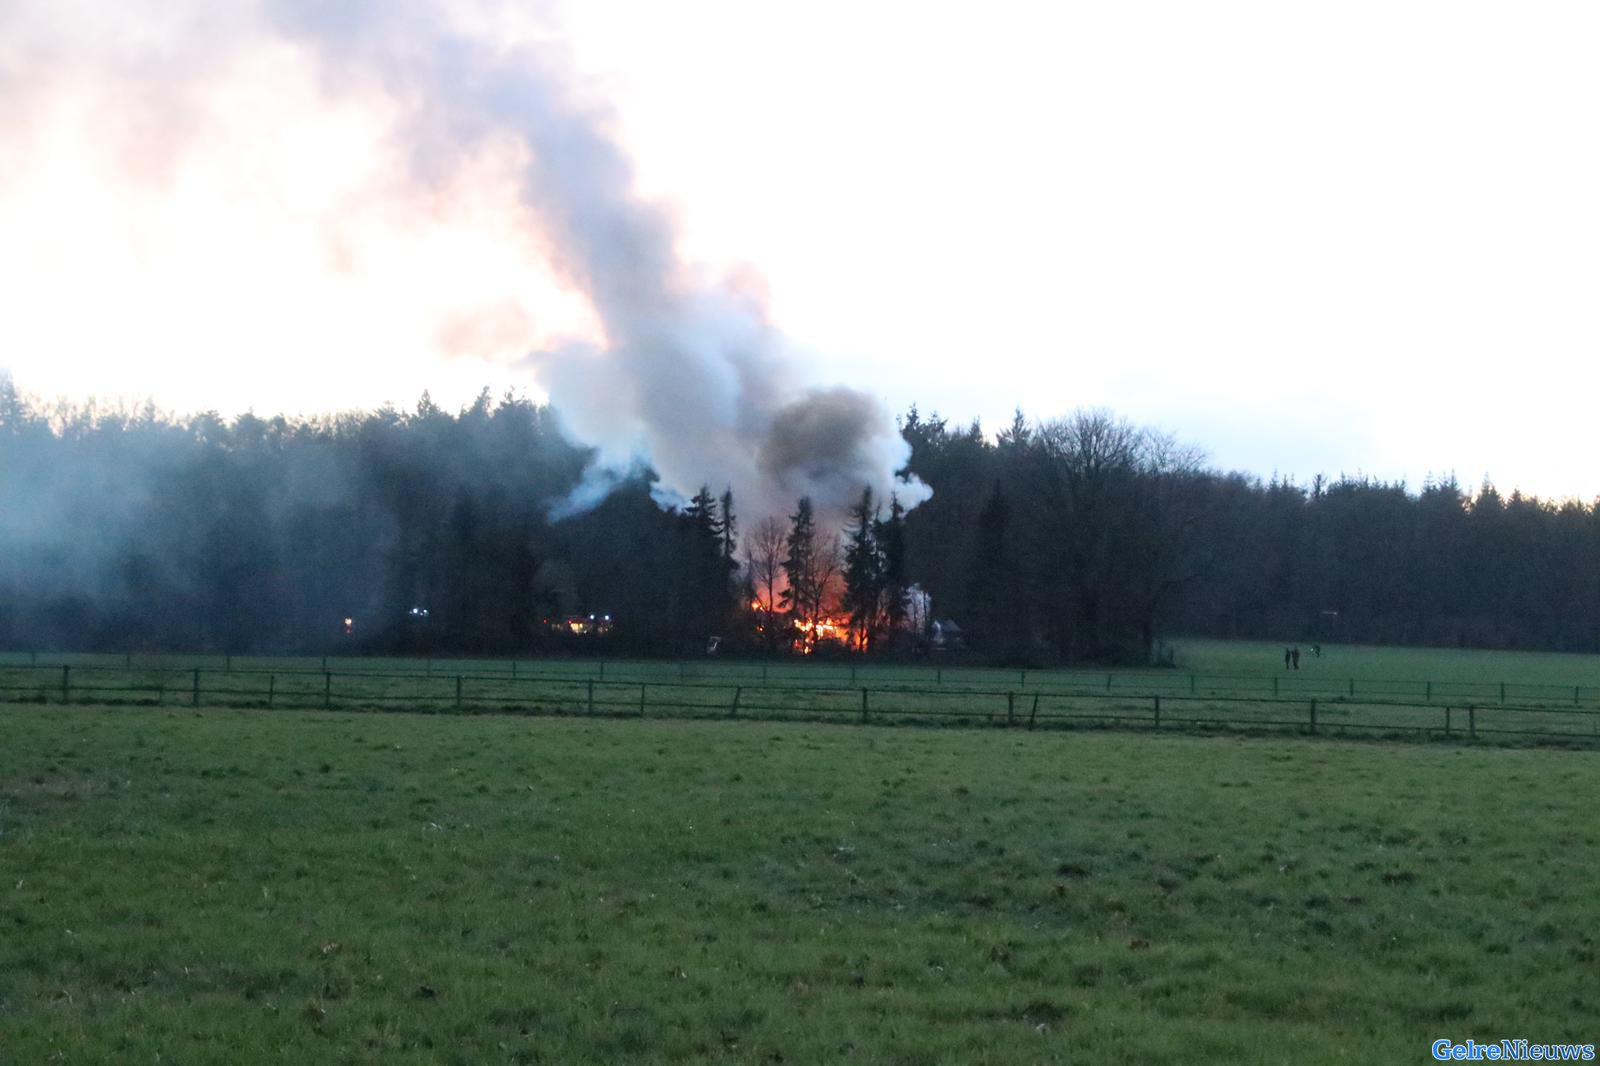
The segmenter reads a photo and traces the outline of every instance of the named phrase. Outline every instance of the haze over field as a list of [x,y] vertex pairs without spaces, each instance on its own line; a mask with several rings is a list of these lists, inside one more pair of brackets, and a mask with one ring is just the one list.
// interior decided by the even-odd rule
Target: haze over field
[[[1411,479],[1448,471],[1554,497],[1600,495],[1586,427],[1596,374],[1600,151],[1592,137],[1600,78],[1590,59],[1600,16],[1577,2],[1524,9],[1421,1],[1293,11],[1269,4],[990,5],[980,23],[917,5],[814,3],[798,18],[717,0],[671,6],[451,0],[413,5],[266,0],[230,5],[0,3],[0,361],[37,395],[153,397],[162,406],[264,412],[413,403],[424,387],[449,408],[508,384],[555,398],[579,434],[620,463],[644,451],[680,492],[702,480],[772,484],[775,497],[865,480],[884,490],[901,451],[889,415],[914,403],[999,428],[1017,404],[1040,418],[1096,403],[1206,446],[1217,466],[1299,475],[1345,471]],[[840,448],[820,469],[810,460],[824,441]],[[857,388],[803,402],[809,386]]]

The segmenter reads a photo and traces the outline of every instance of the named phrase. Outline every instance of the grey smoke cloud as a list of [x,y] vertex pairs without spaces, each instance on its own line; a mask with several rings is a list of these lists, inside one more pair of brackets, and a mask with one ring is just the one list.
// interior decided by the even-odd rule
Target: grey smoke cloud
[[[633,167],[605,104],[587,94],[560,45],[522,35],[511,45],[495,28],[503,9],[473,0],[397,3],[368,0],[257,0],[214,15],[206,4],[131,3],[117,7],[121,35],[75,54],[70,24],[50,18],[49,5],[25,0],[0,10],[0,26],[25,22],[46,30],[12,38],[43,43],[0,51],[0,79],[21,83],[60,65],[133,84],[143,122],[170,111],[175,124],[161,143],[160,175],[191,139],[202,146],[207,128],[185,120],[189,103],[227,69],[226,56],[284,47],[311,57],[320,92],[329,102],[376,97],[394,114],[391,152],[401,171],[379,195],[415,195],[449,188],[487,148],[515,155],[525,219],[507,219],[507,226],[527,229],[539,255],[592,306],[601,336],[529,353],[525,362],[578,439],[599,449],[600,463],[568,508],[592,505],[621,474],[644,459],[660,474],[661,498],[688,497],[702,484],[733,488],[742,512],[755,518],[790,510],[797,495],[812,495],[820,511],[839,514],[865,486],[914,506],[928,495],[926,487],[894,476],[908,455],[888,411],[875,397],[842,387],[818,388],[750,285],[726,282],[680,256],[671,212],[637,194]],[[455,321],[439,332],[442,347],[459,353],[495,347],[504,323]],[[145,24],[158,27],[159,48],[143,46]]]
[[680,257],[670,213],[636,194],[632,163],[611,130],[612,118],[602,105],[583,96],[559,47],[527,44],[503,50],[450,25],[436,9],[290,0],[279,5],[280,24],[318,46],[337,76],[350,77],[352,59],[411,107],[412,158],[424,179],[435,176],[440,162],[468,155],[474,143],[489,137],[516,137],[525,148],[524,201],[543,239],[542,251],[569,283],[588,296],[604,333],[602,343],[575,343],[531,355],[528,363],[580,439],[599,447],[602,463],[568,507],[592,503],[631,463],[644,458],[660,473],[665,496],[688,497],[702,484],[733,487],[744,509],[758,515],[782,512],[800,495],[812,495],[821,511],[839,513],[867,485],[883,496],[895,490],[909,506],[927,497],[926,486],[894,477],[907,455],[888,411],[874,397],[844,388],[804,389],[797,359],[749,289],[708,278]]
[[873,397],[852,389],[838,387],[814,389],[777,411],[760,444],[759,469],[773,484],[794,495],[806,494],[822,501],[851,501],[868,484],[882,491],[880,473],[886,463],[896,463],[904,446],[881,404]]

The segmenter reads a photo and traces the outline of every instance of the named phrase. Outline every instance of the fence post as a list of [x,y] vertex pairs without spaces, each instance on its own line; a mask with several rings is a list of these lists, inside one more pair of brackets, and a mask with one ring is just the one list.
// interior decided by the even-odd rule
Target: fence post
[[64,664],[62,667],[62,701],[64,704],[70,702],[70,666]]
[[591,715],[594,713],[594,680],[590,678],[587,682],[587,713]]
[[1316,699],[1309,700],[1309,717],[1310,731],[1313,735],[1317,733]]
[[1161,698],[1158,694],[1153,696],[1153,710],[1154,714],[1153,723],[1154,728],[1160,729],[1161,703]]
[[1452,735],[1452,710],[1448,705],[1445,709],[1445,734],[1447,738]]
[[1275,698],[1279,695],[1279,679],[1277,675],[1273,675],[1273,680],[1272,693]]
[[1425,702],[1431,702],[1431,681],[1425,681]]
[[200,687],[200,668],[193,669],[192,686],[192,698],[191,705],[197,707],[199,703]]
[[514,658],[511,662],[511,675],[513,679],[517,679],[517,662]]
[[1189,678],[1190,684],[1189,686],[1191,695],[1196,694],[1196,674],[1191,673]]
[[125,669],[131,669],[131,653],[125,653]]
[[458,674],[455,678],[455,706],[457,711],[462,710],[463,701],[462,694],[463,684],[463,680],[462,676]]
[[599,676],[602,681],[605,677],[606,662],[602,659],[599,664]]
[[275,693],[275,674],[269,674],[268,705],[268,710],[273,709]]
[[1034,727],[1040,698],[1040,694],[1036,692],[1033,699],[1032,708],[1030,714],[1028,727],[1031,731]]
[[742,692],[742,686],[736,686],[729,715],[731,717],[736,717],[738,712],[740,700]]
[[1109,672],[1106,676],[1106,691],[1108,692],[1111,690],[1112,686],[1113,675]]
[[861,689],[862,695],[861,720],[863,724],[867,722],[868,718],[868,689],[864,687]]
[[640,683],[639,714],[642,719],[645,715],[646,701],[646,690],[647,686],[643,681]]
[[1352,699],[1355,695],[1355,679],[1351,678],[1349,681],[1349,695]]
[[231,660],[231,654],[225,654],[225,672],[232,673]]
[[1579,705],[1579,698],[1580,687],[1575,685],[1574,688],[1574,704],[1575,706]]
[[331,683],[331,673],[325,670],[324,701],[324,710],[332,710]]
[[1475,711],[1475,707],[1469,705],[1468,709],[1469,717],[1469,735],[1476,740]]
[[1008,691],[1007,696],[1007,726],[1014,724],[1014,693]]
[[1502,706],[1505,704],[1506,694],[1506,685],[1504,681],[1500,683],[1499,701]]

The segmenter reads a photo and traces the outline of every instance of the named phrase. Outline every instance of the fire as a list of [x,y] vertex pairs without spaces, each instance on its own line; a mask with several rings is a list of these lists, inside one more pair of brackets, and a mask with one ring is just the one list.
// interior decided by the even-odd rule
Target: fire
[[750,601],[750,609],[755,615],[755,628],[757,632],[765,633],[768,625],[776,623],[781,627],[786,625],[793,633],[792,645],[794,650],[803,654],[811,654],[817,645],[826,641],[835,641],[855,646],[855,635],[851,630],[848,619],[840,616],[823,615],[813,619],[798,619],[788,620],[781,609],[765,603],[758,599]]
[[851,645],[853,636],[847,619],[833,616],[821,616],[814,620],[802,620],[794,623],[797,634],[794,644],[795,648],[803,654],[811,654],[818,644],[827,641],[835,641]]

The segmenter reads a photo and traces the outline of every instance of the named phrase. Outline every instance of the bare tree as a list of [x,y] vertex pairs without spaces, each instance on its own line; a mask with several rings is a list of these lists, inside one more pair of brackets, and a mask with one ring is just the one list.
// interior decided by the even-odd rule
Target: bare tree
[[744,552],[746,574],[759,605],[757,609],[760,614],[763,640],[769,649],[774,648],[778,639],[777,606],[784,584],[783,562],[786,550],[786,530],[782,522],[774,517],[768,517],[760,522],[745,539]]
[[1038,461],[1032,471],[1040,521],[1031,529],[1052,608],[1046,619],[1051,641],[1064,657],[1075,660],[1125,658],[1135,653],[1125,636],[1133,632],[1149,651],[1157,609],[1187,577],[1201,456],[1164,435],[1137,427],[1103,410],[1087,410],[1041,424],[1033,436]]
[[811,585],[814,591],[810,607],[814,633],[817,624],[836,609],[842,591],[843,557],[844,553],[841,537],[836,533],[818,544],[814,557],[814,570]]

